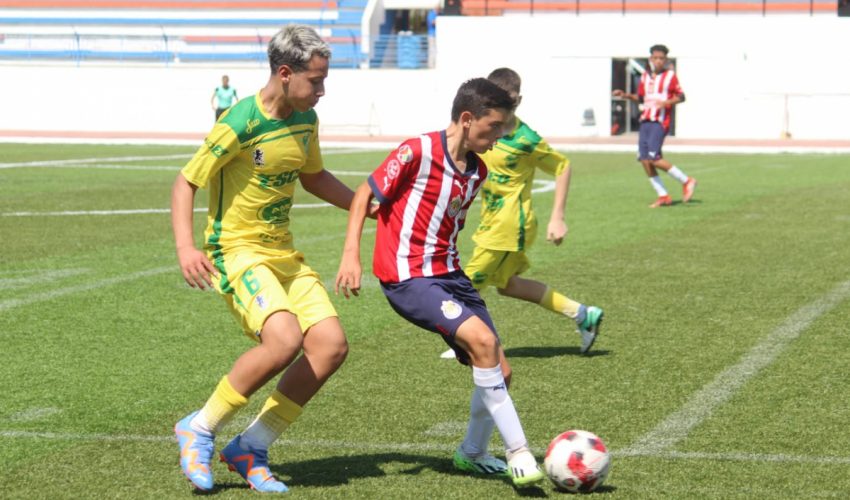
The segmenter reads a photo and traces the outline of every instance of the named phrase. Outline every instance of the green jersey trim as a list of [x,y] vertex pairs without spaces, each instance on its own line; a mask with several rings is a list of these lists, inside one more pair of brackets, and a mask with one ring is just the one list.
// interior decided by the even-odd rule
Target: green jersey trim
[[511,135],[501,137],[497,142],[516,150],[530,153],[534,151],[538,144],[542,141],[542,137],[538,134],[526,124],[520,120],[518,125]]
[[220,170],[220,180],[221,186],[219,191],[218,204],[216,213],[213,224],[213,232],[208,239],[208,243],[213,249],[212,255],[215,267],[219,270],[220,276],[220,288],[223,292],[232,294],[234,291],[229,280],[224,263],[224,255],[220,240],[222,232],[223,204],[223,188],[224,184],[223,179],[224,172]]
[[269,118],[259,109],[259,94],[253,99],[248,99],[238,102],[220,121],[230,127],[237,136],[240,143],[244,143],[263,135],[280,130],[283,123],[287,127],[293,127],[303,125],[317,125],[317,115],[314,108],[302,113],[295,111],[285,120],[280,120]]

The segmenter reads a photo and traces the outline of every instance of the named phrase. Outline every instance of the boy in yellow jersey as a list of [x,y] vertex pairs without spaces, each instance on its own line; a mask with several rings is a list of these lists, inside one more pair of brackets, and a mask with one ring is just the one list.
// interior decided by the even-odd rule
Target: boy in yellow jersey
[[[288,229],[296,181],[300,181],[305,190],[338,207],[348,209],[354,193],[323,168],[318,138],[318,119],[313,108],[324,93],[324,81],[328,74],[330,49],[310,26],[288,25],[270,40],[268,51],[271,73],[267,84],[254,96],[240,101],[224,113],[193,157],[177,176],[172,193],[172,221],[179,264],[186,282],[193,287],[217,289],[255,346],[241,355],[204,405],[175,424],[181,468],[194,487],[205,492],[214,488],[210,466],[216,434],[260,387],[284,372],[256,419],[220,452],[220,459],[247,481],[252,489],[262,492],[287,492],[286,485],[272,476],[267,461],[268,446],[302,413],[302,408],[346,359],[348,345],[337,315],[317,274],[305,263],[304,256],[295,249]],[[207,186],[210,196],[203,251],[196,249],[193,239],[192,210],[197,188]]]
[[[553,210],[547,227],[547,240],[560,246],[568,230],[564,217],[571,173],[568,159],[551,148],[536,132],[514,115],[509,127],[510,133],[500,138],[493,148],[482,156],[488,168],[488,177],[482,189],[483,196],[480,223],[473,237],[476,247],[472,257],[463,268],[477,290],[482,291],[490,285],[495,286],[500,294],[534,303],[546,309],[573,319],[581,336],[580,353],[586,353],[595,341],[603,316],[603,311],[597,307],[584,305],[565,296],[541,282],[520,277],[530,266],[526,251],[534,241],[537,229],[537,222],[532,206],[532,183],[536,168],[556,176]],[[498,68],[491,73],[487,78],[509,92],[519,105],[521,80],[516,72],[508,68]],[[443,358],[454,358],[453,350],[442,353]]]

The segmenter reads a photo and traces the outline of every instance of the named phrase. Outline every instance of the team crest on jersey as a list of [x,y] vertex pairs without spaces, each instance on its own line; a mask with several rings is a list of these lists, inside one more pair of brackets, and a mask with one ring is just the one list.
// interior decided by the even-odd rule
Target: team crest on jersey
[[413,158],[413,154],[412,150],[410,146],[405,144],[399,148],[396,156],[400,162],[405,164],[410,162]]
[[264,153],[262,149],[258,148],[254,150],[253,155],[253,163],[257,166],[264,166],[265,164]]
[[462,311],[462,307],[457,303],[450,300],[445,300],[447,301],[442,301],[441,310],[445,318],[452,320],[457,318],[461,315]]
[[450,200],[448,208],[448,212],[449,216],[453,217],[457,216],[460,211],[462,207],[463,200],[460,194]]

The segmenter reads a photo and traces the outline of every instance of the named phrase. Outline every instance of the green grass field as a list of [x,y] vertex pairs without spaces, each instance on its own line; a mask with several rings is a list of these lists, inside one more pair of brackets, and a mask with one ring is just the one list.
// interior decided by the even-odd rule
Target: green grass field
[[[692,203],[651,211],[653,193],[632,154],[572,153],[574,173],[568,208],[569,237],[560,248],[539,240],[530,252],[533,268],[526,274],[606,311],[605,327],[590,356],[578,355],[578,337],[569,321],[489,291],[485,294],[514,370],[513,396],[527,434],[540,459],[550,438],[571,427],[592,430],[614,451],[611,475],[596,495],[621,498],[846,498],[850,495],[847,375],[850,371],[850,239],[850,158],[845,155],[776,155],[670,154],[671,159],[701,182]],[[188,289],[176,267],[168,211],[172,178],[195,148],[140,146],[28,145],[0,144],[0,364],[0,498],[194,498],[179,469],[172,424],[202,403],[238,355],[250,346],[217,294]],[[271,451],[272,470],[291,487],[290,497],[348,499],[561,497],[550,485],[516,492],[506,480],[468,477],[452,470],[450,455],[463,435],[472,383],[468,369],[437,356],[445,347],[439,339],[406,323],[390,309],[373,279],[368,279],[359,300],[334,299],[351,344],[350,358]],[[295,243],[330,286],[336,274],[347,214],[334,208],[293,209]],[[384,153],[327,151],[326,165],[352,187],[361,181]],[[217,462],[215,498],[246,498],[256,494]],[[250,421],[267,393],[264,389],[217,440],[222,446]],[[474,213],[459,240],[464,257],[472,253],[471,234],[478,217]],[[549,216],[552,192],[542,192],[536,202],[542,220]],[[678,184],[663,177],[674,198],[680,198]],[[302,191],[297,203],[317,202]],[[196,228],[200,235],[205,215],[198,213]]]

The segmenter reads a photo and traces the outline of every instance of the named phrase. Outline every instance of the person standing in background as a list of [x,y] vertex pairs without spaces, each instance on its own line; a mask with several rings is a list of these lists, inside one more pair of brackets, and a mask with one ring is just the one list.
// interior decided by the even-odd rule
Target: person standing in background
[[222,85],[215,88],[211,98],[211,104],[212,108],[215,112],[215,120],[218,121],[219,117],[238,100],[237,92],[235,88],[229,85],[229,79],[228,75],[222,75]]
[[692,198],[696,185],[696,180],[662,157],[662,148],[665,137],[669,133],[672,114],[674,106],[685,101],[685,96],[678,79],[667,57],[669,50],[666,46],[660,44],[651,46],[648,70],[641,77],[637,93],[627,93],[620,89],[613,90],[613,96],[643,104],[640,120],[638,152],[638,161],[642,164],[652,186],[658,195],[656,201],[650,204],[650,208],[655,208],[672,205],[672,200],[658,174],[656,169],[664,170],[684,187],[682,200],[685,204]]

